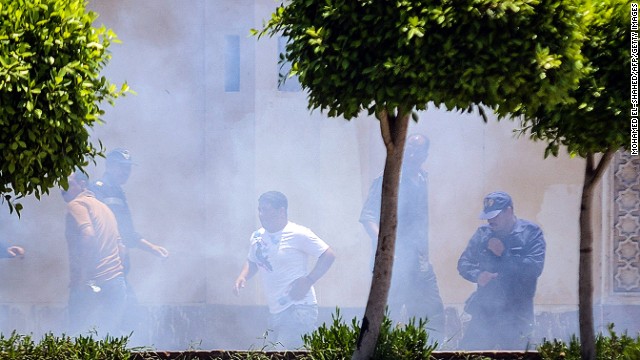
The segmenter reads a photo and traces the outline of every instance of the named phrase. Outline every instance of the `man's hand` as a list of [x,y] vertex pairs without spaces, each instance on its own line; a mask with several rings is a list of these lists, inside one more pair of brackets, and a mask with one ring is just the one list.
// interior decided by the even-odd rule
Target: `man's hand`
[[18,246],[12,246],[8,248],[7,249],[7,253],[8,253],[10,257],[24,257],[25,252],[23,248]]
[[295,280],[291,285],[288,294],[292,300],[299,300],[303,299],[306,294],[308,293],[313,283],[307,276],[305,276]]
[[240,289],[244,288],[246,283],[248,279],[252,278],[258,270],[257,265],[254,263],[249,261],[245,261],[242,269],[236,280],[233,288],[233,292],[238,296],[240,292]]
[[491,273],[484,271],[479,274],[477,281],[477,284],[481,287],[485,286],[487,284],[498,276],[498,274],[496,273]]
[[169,253],[167,249],[161,246],[155,245],[153,246],[152,247],[152,251],[158,256],[163,258],[167,258],[169,255]]
[[500,239],[494,237],[494,238],[489,239],[487,246],[487,248],[491,251],[497,256],[501,256],[503,253],[505,249],[505,247],[503,243]]
[[142,248],[150,252],[159,257],[163,258],[167,258],[169,255],[169,253],[167,249],[163,247],[149,241],[145,239],[141,239],[140,241],[146,248]]
[[246,283],[246,278],[242,276],[240,276],[236,279],[233,291],[236,296],[239,296],[240,292],[240,289],[244,288]]

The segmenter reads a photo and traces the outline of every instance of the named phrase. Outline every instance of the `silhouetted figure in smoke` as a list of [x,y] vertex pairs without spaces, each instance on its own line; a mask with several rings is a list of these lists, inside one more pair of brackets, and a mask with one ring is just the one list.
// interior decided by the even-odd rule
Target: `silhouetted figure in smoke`
[[495,349],[518,350],[527,348],[532,332],[534,321],[534,306],[533,302],[538,278],[543,271],[546,245],[541,228],[534,223],[515,217],[512,198],[506,192],[493,192],[484,197],[483,210],[479,219],[487,220],[488,224],[480,226],[470,240],[459,260],[457,268],[462,277],[477,284],[477,289],[466,302],[465,311],[472,316],[467,326],[459,347],[468,350],[488,350]]
[[[130,176],[133,164],[130,152],[125,149],[114,149],[107,154],[105,171],[102,178],[92,183],[90,187],[98,199],[108,206],[114,214],[116,218],[123,245],[122,258],[124,267],[125,281],[130,269],[130,262],[129,249],[136,248],[144,250],[162,258],[168,257],[169,253],[166,248],[155,244],[147,240],[137,232],[134,226],[131,212],[122,186],[126,183]],[[139,312],[137,308],[137,298],[131,285],[127,281],[127,306],[126,327],[137,326],[132,324],[140,323]],[[124,328],[125,331],[131,331],[131,328]]]
[[[445,320],[443,303],[440,295],[436,277],[429,259],[428,181],[426,171],[421,168],[428,156],[429,140],[422,134],[412,134],[407,139],[400,180],[398,204],[398,221],[394,261],[391,284],[388,300],[388,307],[391,318],[396,322],[407,323],[410,318],[426,318],[430,339],[440,342],[444,337]],[[367,199],[361,212],[360,221],[371,239],[373,253],[377,248],[380,217],[382,186],[382,175],[374,180],[370,188]]]
[[[258,202],[259,217],[262,227],[252,234],[249,255],[234,285],[234,292],[238,295],[241,288],[245,286],[246,281],[258,272],[262,271],[263,286],[270,312],[269,327],[269,338],[275,345],[280,344],[287,349],[295,349],[303,346],[302,335],[314,330],[318,314],[318,307],[313,284],[321,278],[333,264],[335,257],[333,250],[310,229],[289,221],[287,213],[288,201],[284,194],[276,191],[270,191],[261,195]],[[306,270],[309,258],[317,260],[311,271]]]
[[75,333],[96,330],[100,336],[108,335],[120,336],[119,327],[125,305],[126,291],[122,262],[120,256],[120,238],[115,217],[108,207],[96,199],[93,193],[87,189],[87,176],[77,171],[68,178],[68,190],[62,190],[62,197],[67,202],[66,237],[68,246],[70,270],[69,300],[68,307],[71,331]]

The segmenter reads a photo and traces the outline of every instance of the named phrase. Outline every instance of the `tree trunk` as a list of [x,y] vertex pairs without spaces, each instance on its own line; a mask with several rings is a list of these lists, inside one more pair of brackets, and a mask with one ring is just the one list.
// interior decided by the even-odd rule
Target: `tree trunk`
[[596,168],[594,165],[594,154],[588,154],[586,158],[585,174],[581,199],[580,217],[579,221],[580,231],[579,283],[579,322],[581,353],[581,359],[586,360],[596,360],[595,339],[595,331],[593,315],[593,245],[592,214],[593,196],[596,187],[603,175],[614,154],[614,150],[609,150],[602,156]]
[[397,209],[400,174],[405,143],[410,113],[404,114],[400,108],[396,117],[385,111],[378,115],[380,121],[381,131],[387,154],[383,174],[380,223],[377,248],[376,252],[370,291],[355,352],[352,357],[353,360],[368,360],[373,358],[382,323],[384,318],[388,295],[391,281],[395,247],[397,222]]
[[587,161],[581,199],[581,204],[579,221],[580,227],[580,245],[579,268],[579,322],[581,349],[581,358],[584,360],[595,360],[595,341],[593,311],[593,290],[592,267],[593,233],[592,235],[591,221],[592,201],[594,189],[591,161]]

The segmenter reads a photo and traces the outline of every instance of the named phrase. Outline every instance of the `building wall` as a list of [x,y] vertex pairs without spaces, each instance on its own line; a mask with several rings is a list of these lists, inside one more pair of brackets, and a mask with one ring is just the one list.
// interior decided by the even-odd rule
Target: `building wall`
[[[275,2],[244,0],[117,0],[91,2],[90,7],[100,14],[98,21],[113,29],[123,42],[111,46],[113,57],[104,74],[116,84],[126,81],[137,93],[118,100],[113,108],[106,105],[105,124],[93,128],[93,138],[109,148],[129,147],[137,164],[125,188],[138,230],[150,240],[166,246],[172,254],[164,261],[142,251],[133,252],[130,280],[137,294],[144,325],[137,342],[162,348],[185,348],[200,340],[203,347],[248,347],[264,329],[264,300],[258,279],[251,281],[240,298],[232,295],[231,288],[248,250],[248,237],[258,225],[256,199],[264,190],[282,190],[290,199],[290,220],[309,226],[338,252],[338,260],[316,287],[325,319],[337,305],[355,317],[365,305],[369,289],[371,244],[357,220],[371,181],[382,171],[385,156],[376,119],[364,115],[352,121],[328,118],[319,111],[308,111],[305,95],[292,80],[278,87],[278,37],[257,39],[249,35],[249,29],[259,27],[275,7]],[[484,123],[477,114],[455,113],[432,108],[419,114],[420,122],[411,124],[410,132],[422,132],[431,138],[431,153],[425,166],[430,174],[430,252],[444,300],[450,312],[451,323],[460,325],[462,304],[475,287],[456,274],[457,259],[477,226],[482,197],[490,191],[505,190],[513,195],[517,215],[542,225],[547,242],[547,258],[535,300],[544,335],[561,337],[576,329],[578,249],[578,215],[584,161],[562,154],[557,158],[543,159],[545,145],[514,136],[518,124],[508,121]],[[26,247],[26,258],[0,262],[5,285],[0,288],[0,321],[4,332],[14,329],[39,333],[62,328],[65,318],[67,268],[63,202],[56,189],[40,201],[27,199],[22,217],[1,215],[6,237]],[[596,280],[599,327],[628,309],[616,307],[639,305],[638,242],[638,160],[620,154],[604,181],[595,216],[598,242]],[[102,160],[88,170],[96,177],[104,170]],[[639,322],[627,321],[628,329]]]

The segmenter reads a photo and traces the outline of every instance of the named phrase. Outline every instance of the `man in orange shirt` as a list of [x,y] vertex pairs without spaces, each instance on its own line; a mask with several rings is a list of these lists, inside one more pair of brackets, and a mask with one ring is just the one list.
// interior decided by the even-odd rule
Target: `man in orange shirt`
[[122,262],[120,256],[120,239],[116,220],[110,209],[104,204],[96,199],[93,193],[87,189],[88,177],[81,172],[77,172],[68,177],[68,190],[62,190],[62,195],[67,205],[66,228],[66,237],[68,245],[70,270],[69,299],[68,308],[71,328],[73,332],[85,332],[93,329],[100,335],[108,335],[119,336],[118,326],[123,313],[126,296],[126,288]]

